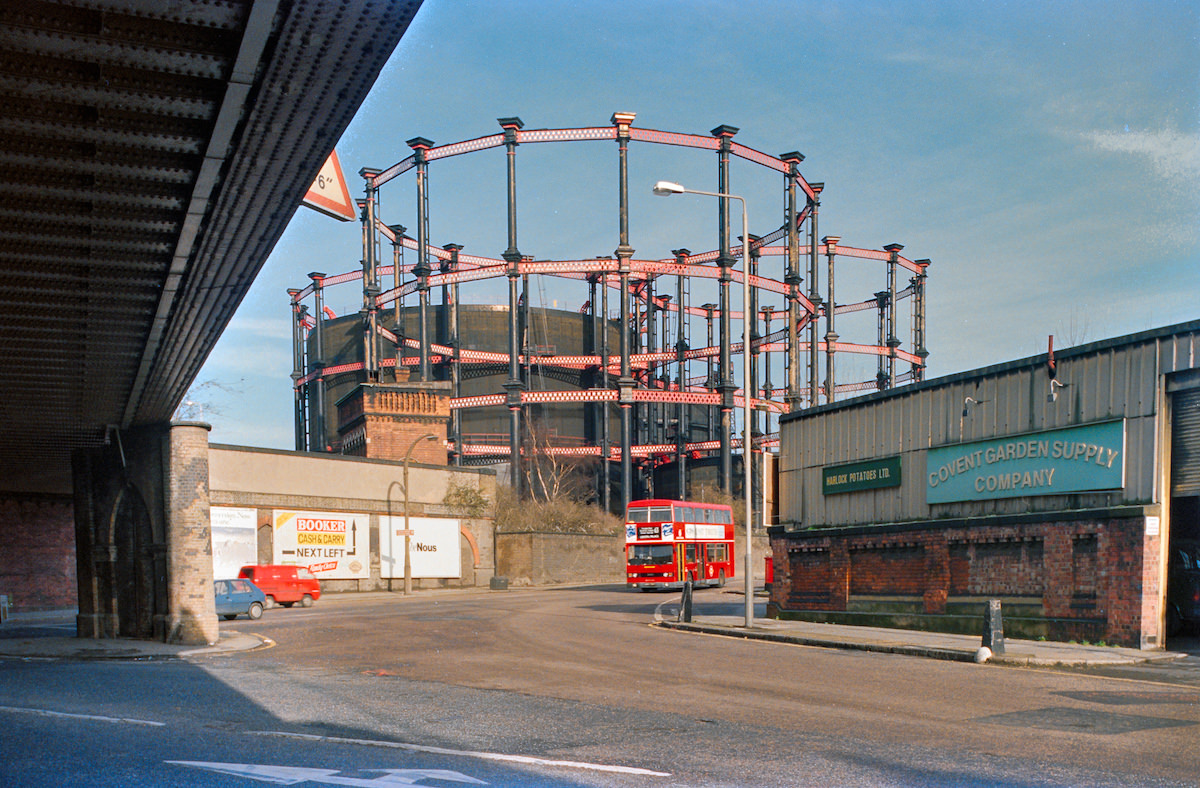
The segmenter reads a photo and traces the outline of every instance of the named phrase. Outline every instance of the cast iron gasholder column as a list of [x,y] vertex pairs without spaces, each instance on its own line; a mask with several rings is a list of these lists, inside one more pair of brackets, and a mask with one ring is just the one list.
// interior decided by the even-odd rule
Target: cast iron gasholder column
[[636,117],[635,113],[614,113],[610,122],[615,126],[619,152],[619,244],[615,251],[618,262],[620,289],[621,330],[619,335],[620,375],[618,382],[618,403],[620,407],[621,437],[622,517],[632,499],[633,480],[631,451],[632,443],[632,417],[634,381],[631,375],[630,352],[630,260],[634,252],[629,242],[628,177],[628,145],[630,138],[630,126]]
[[520,377],[519,354],[519,307],[518,282],[520,275],[519,267],[522,257],[518,249],[517,237],[516,188],[515,151],[518,144],[518,132],[523,126],[523,122],[516,117],[498,119],[504,131],[507,162],[508,247],[502,256],[507,264],[509,315],[508,337],[509,353],[509,376],[504,385],[506,392],[506,402],[510,415],[510,465],[511,485],[515,495],[519,498],[522,492],[521,433],[521,395],[524,387]]
[[[403,312],[403,295],[397,295],[394,301],[394,324],[393,328],[398,340],[395,349],[395,365],[393,371],[393,379],[398,381],[404,355],[405,324]],[[399,224],[387,226],[393,235],[393,286],[398,292],[402,284],[402,275],[403,247],[402,240],[407,228]]]
[[787,261],[784,282],[787,288],[787,343],[786,372],[787,386],[786,401],[790,412],[799,410],[801,401],[799,384],[801,361],[798,355],[798,323],[800,318],[798,298],[802,281],[799,269],[799,229],[797,225],[796,180],[799,175],[799,165],[805,157],[797,151],[781,154],[781,160],[787,164],[788,170],[785,176],[785,224],[787,228]]
[[[452,349],[451,370],[452,391],[455,398],[461,397],[461,350],[459,316],[459,285],[456,280],[449,288],[449,343]],[[456,408],[451,411],[451,421],[452,439],[454,444],[453,457],[454,465],[461,466],[463,454],[461,415],[461,409]],[[446,244],[443,248],[450,253],[450,257],[443,269],[452,274],[458,272],[459,262],[459,254],[464,247],[458,244]]]
[[419,372],[419,379],[424,382],[429,382],[432,378],[430,359],[430,342],[428,320],[428,301],[430,266],[428,260],[428,221],[428,178],[426,152],[434,146],[432,141],[418,136],[406,143],[413,149],[416,166],[417,198],[417,260],[413,271],[418,283],[418,311],[420,355]]
[[[678,328],[676,345],[677,381],[678,390],[682,395],[687,389],[687,367],[686,354],[689,349],[687,338],[687,278],[682,274],[677,277]],[[687,500],[686,444],[690,438],[690,407],[681,400],[676,406],[677,427],[676,431],[677,497],[682,500]],[[686,266],[690,251],[685,248],[671,250],[677,264]]]
[[834,236],[827,236],[822,239],[828,260],[827,287],[828,298],[825,307],[827,331],[825,336],[826,348],[827,375],[825,384],[826,390],[826,402],[835,402],[836,393],[835,370],[836,344],[839,337],[835,330],[835,315],[836,309],[834,276],[836,251],[840,237]]
[[323,314],[323,281],[326,274],[319,272],[311,272],[308,277],[313,281],[314,295],[314,310],[315,358],[311,359],[311,373],[315,374],[316,394],[310,426],[309,451],[325,452],[327,448],[325,429],[325,412],[326,386],[324,378]]
[[904,247],[900,244],[895,243],[885,246],[884,250],[889,252],[889,258],[887,272],[888,294],[887,330],[886,345],[888,349],[888,387],[896,386],[896,366],[897,356],[896,351],[900,344],[896,331],[897,270],[899,263],[899,253]]
[[[719,434],[720,442],[720,462],[719,485],[722,492],[733,495],[732,446],[733,416],[736,389],[731,358],[732,333],[729,289],[734,258],[730,250],[729,225],[729,197],[718,197],[719,239],[718,260],[719,272],[719,317],[720,323],[719,380],[718,389],[721,398]],[[739,131],[736,127],[721,125],[711,131],[712,136],[719,138],[718,161],[718,193],[726,195],[730,194],[729,175],[729,161],[732,137]],[[744,352],[749,352],[749,348],[744,348]]]
[[297,301],[302,290],[290,287],[287,291],[290,298],[293,315],[292,326],[293,358],[293,369],[291,376],[294,394],[294,409],[295,450],[304,452],[307,442],[305,431],[306,416],[305,409],[305,389],[300,386],[300,381],[304,376],[304,360],[302,323],[308,308]]
[[810,184],[818,199],[810,199],[809,244],[809,299],[813,306],[814,311],[810,318],[809,327],[809,406],[814,407],[820,404],[820,377],[819,348],[820,344],[819,323],[819,313],[822,303],[818,284],[819,267],[818,235],[819,197],[824,184]]
[[913,277],[911,281],[913,295],[912,310],[912,342],[914,355],[919,356],[920,362],[914,362],[911,366],[913,383],[919,382],[924,379],[925,361],[929,353],[925,345],[925,289],[927,278],[926,270],[931,263],[930,259],[921,259],[914,262],[922,267],[920,273]]

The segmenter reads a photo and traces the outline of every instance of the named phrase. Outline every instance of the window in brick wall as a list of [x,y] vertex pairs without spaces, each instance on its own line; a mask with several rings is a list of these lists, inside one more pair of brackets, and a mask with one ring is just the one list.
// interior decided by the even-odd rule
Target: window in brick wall
[[[1042,540],[992,542],[951,546],[951,573],[952,593],[982,596],[1044,596],[1045,576]],[[966,590],[962,592],[961,561],[964,556],[968,564]],[[956,565],[956,553],[960,560]]]
[[870,595],[923,595],[925,586],[925,557],[923,548],[916,546],[897,546],[852,551],[850,555],[851,570],[850,593]]
[[797,551],[789,553],[789,574],[790,578],[789,605],[801,607],[807,604],[827,603],[830,599],[830,555],[828,551]]
[[1077,536],[1073,541],[1072,548],[1073,594],[1074,598],[1095,598],[1097,589],[1097,572],[1098,542],[1095,534]]

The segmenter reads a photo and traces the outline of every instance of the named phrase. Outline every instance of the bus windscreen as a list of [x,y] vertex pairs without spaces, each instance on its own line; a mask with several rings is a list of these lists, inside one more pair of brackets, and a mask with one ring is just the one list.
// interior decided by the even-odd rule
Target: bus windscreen
[[646,545],[632,545],[629,550],[628,561],[629,565],[653,565],[670,564],[674,561],[673,546],[669,544],[648,544]]

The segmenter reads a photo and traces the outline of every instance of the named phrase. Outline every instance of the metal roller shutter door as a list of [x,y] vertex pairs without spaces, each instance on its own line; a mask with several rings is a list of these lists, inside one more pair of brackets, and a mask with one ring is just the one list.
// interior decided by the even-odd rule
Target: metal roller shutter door
[[1171,493],[1173,497],[1200,496],[1200,387],[1176,392],[1172,396]]

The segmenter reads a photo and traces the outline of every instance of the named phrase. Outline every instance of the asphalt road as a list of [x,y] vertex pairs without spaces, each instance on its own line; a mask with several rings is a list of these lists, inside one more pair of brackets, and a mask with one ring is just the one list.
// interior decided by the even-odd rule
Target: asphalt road
[[[304,785],[693,786],[885,786],[1196,785],[1199,771],[1200,690],[1186,671],[1109,676],[967,664],[891,655],[801,647],[665,631],[650,626],[658,606],[671,607],[678,595],[640,594],[616,586],[403,596],[377,595],[327,597],[311,609],[269,610],[260,621],[223,622],[222,626],[263,634],[278,643],[271,649],[179,662],[122,663],[0,662],[0,785],[251,785],[268,783]],[[741,611],[742,596],[713,589],[696,593],[699,614]]]

